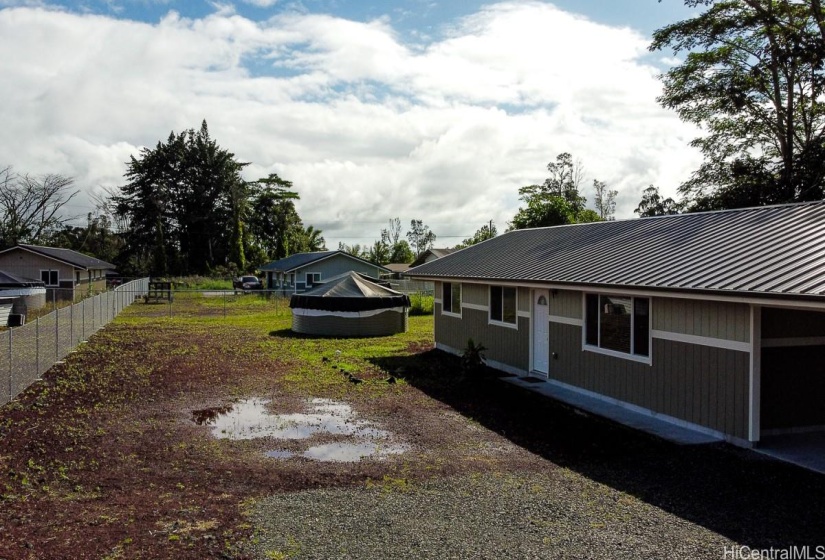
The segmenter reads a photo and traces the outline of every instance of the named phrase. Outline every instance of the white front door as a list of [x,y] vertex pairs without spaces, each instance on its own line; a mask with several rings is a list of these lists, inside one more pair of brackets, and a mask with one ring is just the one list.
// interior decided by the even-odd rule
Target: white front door
[[547,375],[549,372],[549,307],[548,302],[549,294],[547,290],[535,290],[533,296],[532,325],[533,332],[532,349],[532,371]]

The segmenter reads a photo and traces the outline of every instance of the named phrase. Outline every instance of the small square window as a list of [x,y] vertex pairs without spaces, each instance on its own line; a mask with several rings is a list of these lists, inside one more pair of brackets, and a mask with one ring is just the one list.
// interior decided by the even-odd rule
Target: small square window
[[55,270],[41,270],[41,279],[45,285],[50,286],[59,286],[59,271]]

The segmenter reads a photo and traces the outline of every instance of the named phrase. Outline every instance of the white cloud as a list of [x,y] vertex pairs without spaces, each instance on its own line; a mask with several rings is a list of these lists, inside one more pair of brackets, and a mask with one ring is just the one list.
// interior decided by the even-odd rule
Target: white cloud
[[271,7],[278,3],[278,0],[242,0],[242,2],[259,7],[266,8]]
[[619,190],[619,217],[631,217],[643,188],[653,182],[669,195],[697,164],[698,156],[685,146],[695,131],[656,105],[658,70],[643,63],[648,40],[633,31],[600,25],[541,2],[507,2],[488,7],[454,24],[445,35],[426,44],[405,44],[386,18],[360,23],[325,15],[287,13],[259,23],[222,8],[204,19],[186,19],[173,12],[154,24],[26,7],[0,10],[0,52],[10,54],[0,57],[0,155],[20,171],[73,174],[86,190],[119,183],[129,156],[177,131],[198,126],[205,117],[218,144],[253,164],[247,169],[250,179],[273,171],[292,181],[302,197],[298,207],[306,222],[324,228],[327,241],[370,242],[390,217],[423,218],[447,245],[456,243],[493,218],[501,230],[518,208],[517,187],[544,180],[546,164],[562,151],[570,151],[586,165],[589,182],[598,177]]

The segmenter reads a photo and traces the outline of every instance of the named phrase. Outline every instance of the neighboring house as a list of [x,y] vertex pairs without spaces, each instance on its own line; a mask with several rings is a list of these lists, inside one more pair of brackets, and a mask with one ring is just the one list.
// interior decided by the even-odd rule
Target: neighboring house
[[438,259],[453,253],[459,249],[443,248],[432,248],[421,253],[413,262],[410,266],[412,268]]
[[794,431],[825,430],[825,202],[614,221],[513,231],[413,269],[407,276],[436,282],[434,324],[436,347],[459,354],[471,338],[485,347],[489,365],[518,375],[544,378],[547,383],[727,439],[741,445],[754,445],[764,436]]
[[377,265],[339,250],[302,253],[298,253],[263,266],[259,269],[266,274],[266,289],[277,289],[290,293],[303,292],[328,279],[350,271],[358,272],[377,279],[382,275],[389,272],[385,267]]
[[384,275],[389,278],[398,280],[402,279],[407,270],[411,268],[411,264],[401,263],[390,263],[385,265],[385,267],[389,272]]
[[92,291],[105,291],[106,287],[105,275],[107,270],[115,269],[114,265],[69,249],[20,244],[12,248],[0,251],[0,269],[21,277],[40,279],[47,289],[46,299],[54,298],[67,300],[73,299]]

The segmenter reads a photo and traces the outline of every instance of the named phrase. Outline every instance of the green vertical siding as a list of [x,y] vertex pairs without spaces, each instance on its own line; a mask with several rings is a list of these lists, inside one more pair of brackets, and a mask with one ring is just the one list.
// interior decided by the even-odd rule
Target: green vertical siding
[[529,366],[529,318],[518,317],[518,329],[488,324],[488,312],[464,308],[461,318],[441,314],[441,304],[436,303],[434,313],[435,329],[437,342],[462,352],[467,346],[468,339],[472,338],[474,342],[482,344],[487,348],[486,358],[526,371]]
[[747,439],[747,403],[749,387],[749,353],[658,339],[653,340],[651,365],[583,350],[580,327],[551,322],[550,329],[551,352],[558,354],[550,363],[550,378],[734,436]]
[[750,342],[750,308],[748,304],[703,300],[690,300],[678,298],[658,298],[653,298],[653,329],[669,332],[743,342]]
[[480,284],[474,284],[462,283],[462,303],[477,305],[488,306],[489,304],[489,289],[488,285]]
[[578,319],[582,319],[582,291],[569,290],[550,291],[549,312],[551,316],[555,316]]
[[517,295],[517,307],[518,311],[523,312],[530,313],[532,309],[531,290],[528,288],[519,287]]

